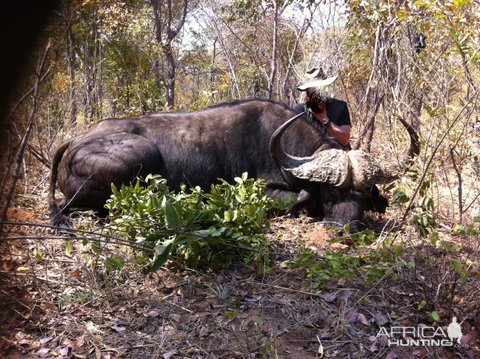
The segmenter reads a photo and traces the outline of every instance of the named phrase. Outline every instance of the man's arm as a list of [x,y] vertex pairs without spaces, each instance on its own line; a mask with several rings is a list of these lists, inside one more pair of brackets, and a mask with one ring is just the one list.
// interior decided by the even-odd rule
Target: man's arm
[[316,119],[322,123],[322,124],[326,125],[327,132],[334,138],[343,146],[349,145],[350,140],[351,125],[338,125],[332,122],[328,117],[326,109],[325,104],[320,104],[320,111],[316,112],[312,112]]
[[330,121],[328,126],[327,127],[327,132],[338,141],[341,145],[345,146],[349,144],[350,140],[350,138],[351,126],[347,125],[343,125],[339,126]]

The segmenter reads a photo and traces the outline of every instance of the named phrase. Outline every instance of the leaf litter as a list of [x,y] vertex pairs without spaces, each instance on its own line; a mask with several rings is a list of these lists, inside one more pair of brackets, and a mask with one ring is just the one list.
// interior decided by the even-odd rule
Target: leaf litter
[[[286,262],[293,259],[303,247],[313,248],[320,254],[326,249],[332,236],[322,225],[304,217],[296,218],[282,217],[272,221],[273,230],[269,236],[277,254],[270,276],[262,277],[253,269],[243,264],[237,264],[232,269],[214,273],[160,271],[156,273],[145,274],[127,265],[121,271],[109,272],[89,265],[81,249],[74,250],[71,257],[66,255],[63,243],[47,240],[41,244],[43,256],[40,260],[25,255],[25,244],[10,245],[10,282],[2,284],[2,291],[8,294],[7,307],[21,314],[8,323],[9,340],[0,347],[9,357],[68,358],[137,358],[141,357],[178,358],[256,358],[263,357],[296,358],[413,358],[456,357],[475,358],[479,352],[478,319],[464,323],[464,346],[452,348],[389,347],[385,339],[377,336],[380,326],[420,325],[426,319],[417,308],[420,301],[413,283],[384,281],[370,286],[357,278],[333,278],[319,284],[302,269],[290,267]],[[479,304],[467,303],[468,310],[479,311]]]

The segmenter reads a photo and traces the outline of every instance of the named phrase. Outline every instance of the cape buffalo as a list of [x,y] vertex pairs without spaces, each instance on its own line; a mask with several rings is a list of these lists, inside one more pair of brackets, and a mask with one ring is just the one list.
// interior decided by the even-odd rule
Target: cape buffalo
[[[359,231],[363,226],[359,221],[362,217],[365,210],[375,210],[384,213],[389,202],[380,194],[376,184],[388,183],[397,178],[405,169],[410,160],[419,153],[420,149],[418,134],[404,119],[398,118],[408,132],[411,141],[410,146],[405,152],[399,164],[383,164],[376,161],[372,155],[362,150],[354,150],[346,151],[327,141],[310,156],[293,156],[285,152],[282,147],[281,139],[285,132],[300,116],[295,116],[281,125],[272,135],[269,147],[272,157],[279,167],[293,175],[297,181],[301,182],[301,190],[291,211],[295,212],[304,207],[311,209],[323,217],[324,221],[328,221],[341,225],[349,223],[351,232]],[[310,124],[320,133],[325,134],[325,129],[314,120]],[[308,120],[312,117],[303,117]]]
[[[299,161],[311,167],[329,160],[321,153],[343,153],[333,141],[305,121],[289,120],[297,114],[284,104],[266,100],[253,99],[222,104],[198,111],[178,113],[157,113],[143,116],[119,119],[108,119],[94,125],[85,133],[62,143],[57,150],[52,161],[49,198],[51,217],[56,225],[64,223],[64,214],[76,210],[88,210],[105,211],[104,204],[111,194],[111,182],[118,186],[129,183],[137,176],[145,176],[150,173],[161,174],[175,190],[182,183],[207,189],[220,178],[232,182],[235,177],[247,171],[250,177],[266,179],[268,194],[276,196],[289,192],[297,194],[299,199],[293,208],[294,213],[304,208],[329,220],[343,224],[360,220],[366,209],[384,210],[387,204],[374,185],[375,179],[369,178],[367,184],[359,186],[350,180],[340,184],[333,182],[329,176],[323,176],[317,172],[333,173],[327,166],[321,167],[313,175],[299,165]],[[60,209],[55,200],[56,182],[66,198]],[[365,156],[346,156],[353,159],[347,162],[346,175],[351,172],[349,163]],[[355,161],[369,168],[373,164]]]

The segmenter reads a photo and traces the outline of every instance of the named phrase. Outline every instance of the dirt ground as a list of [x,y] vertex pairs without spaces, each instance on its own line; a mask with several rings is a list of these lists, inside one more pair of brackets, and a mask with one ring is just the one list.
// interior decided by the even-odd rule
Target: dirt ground
[[[273,220],[268,239],[273,244],[275,258],[270,275],[263,277],[255,270],[243,264],[236,264],[232,269],[215,273],[163,270],[156,273],[144,273],[129,266],[110,272],[93,264],[88,245],[77,242],[72,253],[67,250],[63,240],[45,239],[40,242],[29,238],[36,236],[53,237],[53,231],[47,227],[9,226],[7,235],[11,240],[3,242],[0,289],[1,351],[6,358],[306,358],[480,358],[480,348],[478,337],[480,304],[467,293],[480,283],[479,277],[457,294],[455,308],[450,308],[462,321],[463,341],[454,347],[407,347],[389,346],[386,337],[378,334],[381,327],[412,326],[431,326],[432,322],[419,307],[422,297],[417,280],[394,281],[384,277],[368,285],[359,278],[338,278],[322,282],[308,276],[305,270],[292,268],[288,263],[304,247],[311,247],[322,254],[334,234],[320,223],[306,217],[294,218],[284,216]],[[45,208],[33,206],[31,210],[18,208],[9,212],[10,219],[14,221],[48,223]],[[417,274],[416,278],[434,282],[433,273]],[[478,240],[470,239],[470,253],[478,253]]]

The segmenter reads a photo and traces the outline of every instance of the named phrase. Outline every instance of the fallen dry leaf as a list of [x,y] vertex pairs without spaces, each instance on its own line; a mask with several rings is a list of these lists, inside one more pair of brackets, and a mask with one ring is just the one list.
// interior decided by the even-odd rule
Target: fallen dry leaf
[[462,345],[469,346],[475,343],[477,338],[477,333],[474,331],[472,331],[468,333],[463,335],[460,341]]
[[66,346],[64,347],[58,351],[58,354],[63,357],[68,357],[71,350],[71,347],[70,346]]
[[428,351],[424,348],[417,348],[413,350],[412,354],[417,357],[421,358],[425,357],[428,353]]
[[347,319],[350,323],[357,321],[359,313],[355,311],[353,311],[348,314]]
[[364,314],[360,313],[358,315],[358,321],[364,325],[367,326],[371,325],[370,324],[368,320]]
[[209,331],[207,327],[206,326],[202,326],[200,329],[199,334],[200,337],[204,337],[208,335],[209,333]]
[[341,289],[338,293],[339,298],[340,298],[346,301],[350,298],[353,293],[354,292],[348,289]]
[[345,244],[337,242],[330,244],[330,248],[334,249],[335,250],[340,250],[348,248],[349,246]]
[[47,343],[53,339],[52,337],[48,337],[40,339],[40,343],[43,344]]
[[322,296],[322,298],[326,301],[324,302],[330,303],[334,302],[336,300],[337,296],[337,294],[335,293],[328,293]]
[[48,348],[41,348],[43,349],[39,349],[36,353],[37,356],[38,354],[38,357],[44,358],[42,357],[47,357],[50,351],[50,349]]
[[115,325],[110,327],[115,331],[119,333],[125,331],[126,329],[126,328],[122,326],[117,326]]
[[176,322],[180,322],[181,320],[181,315],[175,313],[171,313],[168,317],[170,319]]
[[93,333],[96,332],[100,332],[100,330],[98,326],[92,322],[90,321],[89,320],[86,324],[86,329],[91,332]]
[[380,326],[382,326],[388,323],[389,322],[389,318],[384,314],[380,312],[376,312],[375,315],[375,322]]
[[30,346],[32,344],[32,340],[30,339],[24,338],[19,340],[15,343],[18,345],[26,345]]
[[398,354],[393,350],[394,351],[390,351],[385,358],[386,359],[396,359],[398,358]]
[[81,269],[79,268],[75,269],[71,274],[71,276],[75,278],[79,277],[81,273]]
[[173,349],[169,351],[168,352],[163,354],[163,358],[165,359],[169,359],[173,357],[177,352],[177,350],[175,349]]
[[85,336],[83,335],[78,338],[77,339],[75,342],[75,347],[80,348],[84,346],[85,344]]
[[155,309],[151,310],[150,310],[147,315],[150,317],[155,317],[159,316],[160,313],[159,310]]
[[7,219],[13,221],[25,222],[29,222],[36,221],[36,217],[35,213],[32,212],[21,208],[8,208],[7,211]]

